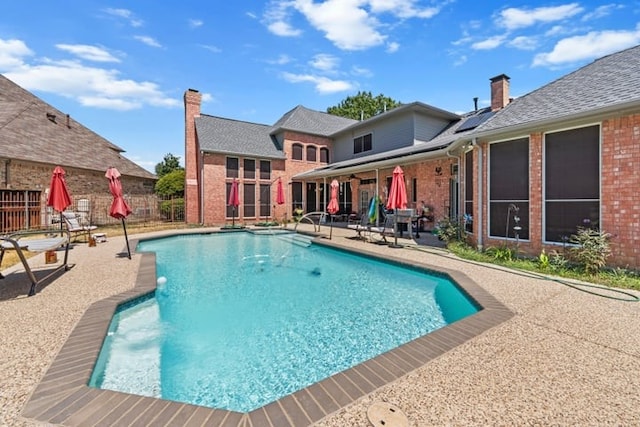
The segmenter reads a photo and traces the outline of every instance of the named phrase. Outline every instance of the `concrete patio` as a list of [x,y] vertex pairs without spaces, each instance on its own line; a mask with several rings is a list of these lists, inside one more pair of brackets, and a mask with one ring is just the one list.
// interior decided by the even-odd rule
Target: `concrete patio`
[[[396,248],[350,239],[356,232],[334,226],[332,243],[432,266],[462,271],[514,314],[510,319],[469,340],[392,382],[377,388],[354,402],[332,412],[314,424],[318,426],[368,426],[367,410],[374,402],[387,401],[404,411],[411,426],[451,425],[639,425],[640,419],[640,304],[595,296],[554,282],[498,268],[463,261],[434,246],[433,236],[423,234],[420,239],[398,239],[404,248]],[[113,237],[95,247],[77,243],[70,252],[70,262],[76,265],[43,288],[33,297],[27,298],[28,285],[19,265],[2,272],[8,277],[0,282],[0,425],[20,426],[43,425],[22,415],[24,406],[85,311],[92,303],[132,289],[135,285],[142,255],[134,254],[132,261],[119,255],[125,246],[123,237]],[[246,426],[295,425],[289,417],[277,420],[265,418],[264,424],[255,424],[245,417],[236,424]],[[147,425],[179,425],[177,418],[156,416]],[[44,256],[40,255],[31,262],[44,264]],[[205,417],[200,424],[211,425],[214,421]],[[604,295],[617,296],[604,290]]]

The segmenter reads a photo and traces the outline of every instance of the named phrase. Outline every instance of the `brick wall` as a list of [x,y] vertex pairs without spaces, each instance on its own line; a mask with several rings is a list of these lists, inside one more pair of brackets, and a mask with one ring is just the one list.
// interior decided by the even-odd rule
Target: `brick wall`
[[189,224],[195,224],[203,222],[200,216],[200,188],[198,183],[199,179],[200,163],[199,148],[195,126],[195,118],[200,116],[201,101],[202,95],[198,92],[190,89],[185,92],[184,98],[185,110],[185,221]]

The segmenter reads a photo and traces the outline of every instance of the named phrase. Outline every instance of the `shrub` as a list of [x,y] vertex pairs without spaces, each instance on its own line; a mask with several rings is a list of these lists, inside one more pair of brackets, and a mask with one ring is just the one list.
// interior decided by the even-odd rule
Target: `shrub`
[[452,242],[460,240],[461,230],[460,224],[457,222],[452,220],[451,218],[446,217],[438,222],[434,230],[434,234],[441,240],[448,244]]
[[498,261],[512,261],[514,253],[512,249],[506,246],[502,246],[498,247],[491,247],[487,248],[485,252],[495,260]]
[[589,228],[579,227],[576,235],[571,235],[570,242],[577,245],[571,248],[571,252],[576,261],[582,265],[586,273],[591,274],[597,273],[600,269],[606,265],[606,261],[611,252],[609,241],[610,235],[602,231]]
[[177,198],[169,200],[160,201],[160,212],[164,219],[169,220],[180,220],[184,219],[184,198]]

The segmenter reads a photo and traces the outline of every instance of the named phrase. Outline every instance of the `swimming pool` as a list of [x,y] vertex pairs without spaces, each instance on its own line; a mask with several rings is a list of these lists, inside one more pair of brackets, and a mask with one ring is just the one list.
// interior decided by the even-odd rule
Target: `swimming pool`
[[[432,274],[322,246],[301,244],[283,236],[235,233],[210,235],[181,236],[141,242],[137,250],[156,252],[158,276],[166,278],[166,283],[160,281],[154,297],[145,297],[120,307],[113,320],[91,381],[93,386],[242,412],[247,412],[476,312],[478,308],[443,274]],[[204,337],[214,338],[207,343]]]

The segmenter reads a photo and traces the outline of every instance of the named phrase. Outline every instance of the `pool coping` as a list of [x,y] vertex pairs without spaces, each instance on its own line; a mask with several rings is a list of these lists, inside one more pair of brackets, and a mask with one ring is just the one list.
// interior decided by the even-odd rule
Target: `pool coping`
[[[381,387],[402,377],[452,349],[513,317],[513,313],[463,272],[421,263],[411,262],[391,255],[384,257],[366,250],[354,250],[317,238],[314,243],[349,252],[360,254],[422,270],[429,270],[446,275],[456,282],[481,308],[478,312],[311,385],[248,413],[209,408],[190,404],[89,387],[89,382],[112,318],[118,306],[154,291],[156,287],[155,253],[142,253],[138,275],[133,289],[93,303],[82,316],[43,377],[29,398],[22,412],[23,417],[41,422],[71,426],[120,425],[161,425],[241,427],[260,426],[309,426]],[[202,234],[244,232],[248,230],[225,230],[205,232],[179,230],[148,238],[154,239],[186,234]],[[132,239],[131,246],[136,248],[138,239]]]

